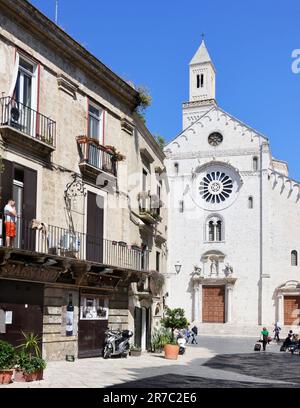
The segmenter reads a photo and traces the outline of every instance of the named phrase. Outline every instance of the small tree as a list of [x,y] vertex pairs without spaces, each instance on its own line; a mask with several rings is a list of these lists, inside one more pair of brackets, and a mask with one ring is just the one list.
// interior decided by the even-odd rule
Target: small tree
[[144,86],[139,86],[137,89],[137,90],[139,94],[139,104],[137,108],[136,107],[136,111],[141,120],[145,123],[145,110],[150,106],[152,102],[152,98],[150,94],[148,89]]
[[164,137],[160,135],[156,134],[153,135],[156,141],[162,150],[163,150],[166,145],[166,141]]
[[174,340],[174,330],[177,329],[179,330],[187,327],[188,326],[188,322],[184,315],[185,313],[183,309],[182,308],[178,308],[172,309],[168,308],[166,311],[165,315],[167,315],[162,319],[161,320],[161,324],[166,328],[170,328],[171,330],[172,336],[172,340]]

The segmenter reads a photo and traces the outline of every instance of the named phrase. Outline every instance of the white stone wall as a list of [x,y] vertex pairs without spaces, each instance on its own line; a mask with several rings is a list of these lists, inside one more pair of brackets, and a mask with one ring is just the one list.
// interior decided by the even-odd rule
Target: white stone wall
[[[193,320],[193,292],[191,277],[195,265],[203,269],[202,257],[208,250],[221,251],[225,256],[224,263],[228,262],[233,267],[233,277],[237,279],[233,286],[231,323],[252,325],[261,324],[272,324],[277,318],[277,305],[276,288],[289,280],[299,280],[299,266],[291,266],[291,250],[299,250],[297,244],[300,219],[299,215],[300,207],[297,183],[277,174],[277,183],[274,188],[275,175],[269,175],[272,168],[271,156],[267,142],[252,129],[247,127],[219,109],[215,109],[185,131],[167,146],[166,151],[168,157],[166,161],[170,187],[169,210],[169,237],[168,288],[169,292],[168,305],[172,307],[184,307],[189,320]],[[242,184],[235,201],[228,207],[218,211],[208,211],[196,205],[191,193],[198,169],[209,163],[215,165],[222,163],[236,170],[242,180]],[[210,213],[219,214],[224,222],[225,238],[220,242],[207,242],[205,234],[205,221]],[[260,176],[258,171],[253,171],[253,157],[258,157],[260,167],[260,141],[262,145],[262,200],[260,200]],[[216,131],[223,135],[223,141],[218,147],[209,146],[207,139],[210,134]],[[182,265],[180,273],[176,275],[174,266],[178,260]],[[184,200],[184,213],[179,211],[179,200]],[[248,199],[253,196],[253,209],[248,208]],[[260,295],[261,274],[263,274],[262,282],[262,295]],[[204,266],[204,273],[210,272],[208,268]],[[174,163],[178,164],[178,175]],[[260,217],[262,201],[262,223]]]

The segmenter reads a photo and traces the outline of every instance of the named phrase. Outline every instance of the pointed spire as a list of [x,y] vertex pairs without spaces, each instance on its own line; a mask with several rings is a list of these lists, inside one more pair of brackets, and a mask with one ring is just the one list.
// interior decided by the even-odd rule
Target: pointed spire
[[212,64],[212,61],[205,45],[204,38],[204,34],[202,34],[202,41],[200,46],[190,62],[190,65],[197,64],[205,63],[206,62],[211,62]]

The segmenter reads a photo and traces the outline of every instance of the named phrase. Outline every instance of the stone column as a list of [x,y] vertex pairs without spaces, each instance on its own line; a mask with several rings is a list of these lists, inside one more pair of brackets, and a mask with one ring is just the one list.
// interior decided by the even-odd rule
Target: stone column
[[202,321],[202,286],[199,281],[200,280],[194,280],[193,285],[193,320],[200,322]]
[[226,323],[231,323],[232,319],[232,297],[233,287],[231,284],[227,284],[226,287]]
[[277,319],[280,323],[282,327],[284,324],[284,297],[282,293],[281,292],[278,296],[278,312]]

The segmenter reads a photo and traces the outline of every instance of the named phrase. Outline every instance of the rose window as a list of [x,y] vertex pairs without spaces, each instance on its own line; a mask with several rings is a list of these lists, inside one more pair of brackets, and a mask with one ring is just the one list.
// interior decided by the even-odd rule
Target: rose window
[[206,174],[203,178],[200,184],[199,190],[202,197],[206,202],[214,204],[218,204],[225,201],[231,194],[233,190],[233,182],[231,178],[223,172],[219,171],[213,171]]

